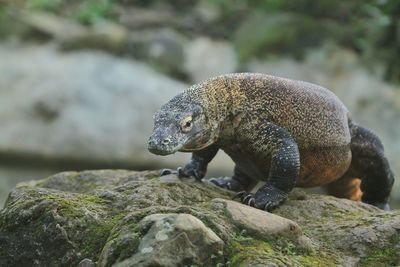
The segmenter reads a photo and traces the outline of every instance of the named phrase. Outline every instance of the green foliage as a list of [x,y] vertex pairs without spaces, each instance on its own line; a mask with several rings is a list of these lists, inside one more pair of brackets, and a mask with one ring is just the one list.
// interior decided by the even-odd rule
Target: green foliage
[[[291,1],[279,0],[234,0],[230,1],[220,0],[134,0],[130,1],[116,0],[73,0],[69,1],[55,0],[23,0],[21,1],[7,1],[12,5],[25,8],[45,11],[77,20],[81,23],[91,25],[118,18],[118,10],[127,7],[136,7],[160,9],[169,8],[175,12],[178,21],[188,17],[192,18],[196,25],[192,27],[181,26],[179,30],[185,29],[188,36],[192,35],[193,31],[208,34],[214,38],[222,38],[234,41],[241,60],[245,61],[252,57],[264,58],[270,55],[274,56],[289,55],[299,59],[310,49],[318,46],[327,41],[333,41],[338,44],[356,50],[366,61],[366,66],[373,66],[378,62],[383,62],[386,70],[385,75],[388,80],[400,82],[400,76],[400,19],[400,0],[357,0],[351,1],[329,0],[324,1],[306,0]],[[202,24],[196,16],[195,8],[200,1],[213,5],[220,13],[217,20],[210,24]],[[0,36],[2,31],[0,24]]]
[[61,6],[62,2],[62,0],[30,0],[26,2],[26,7],[30,9],[35,9],[47,11],[54,11],[58,10]]
[[80,0],[69,1],[55,0],[27,0],[24,5],[25,8],[30,9],[43,11],[50,12],[60,15],[72,18],[84,24],[93,24],[98,23],[108,18],[111,18],[113,14],[113,6],[116,4],[111,0],[88,0],[84,1]]
[[79,21],[85,24],[94,24],[100,22],[105,18],[111,15],[112,11],[112,5],[110,0],[89,0],[84,2],[83,2],[75,15],[78,21]]
[[[251,57],[259,57],[265,55],[293,55],[298,58],[308,49],[319,45],[326,40],[330,40],[359,52],[370,65],[378,61],[384,62],[386,66],[386,79],[400,82],[400,67],[398,63],[400,59],[400,13],[400,1],[396,0],[379,1],[375,0],[361,0],[349,1],[329,0],[325,1],[303,0],[295,1],[273,0],[264,1],[260,0],[225,1],[221,0],[208,0],[208,2],[219,7],[222,12],[225,21],[238,21],[243,20],[245,24],[250,20],[256,20],[260,13],[264,14],[264,18],[246,28],[239,23],[230,23],[231,28],[238,27],[240,32],[233,35],[241,59],[245,60]],[[290,20],[271,20],[272,16],[278,18],[283,14],[289,16]]]

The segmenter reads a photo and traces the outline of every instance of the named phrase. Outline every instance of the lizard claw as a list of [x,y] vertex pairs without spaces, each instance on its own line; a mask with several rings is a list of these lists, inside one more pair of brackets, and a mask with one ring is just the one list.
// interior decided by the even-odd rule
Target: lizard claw
[[197,181],[201,181],[201,180],[204,175],[200,173],[202,172],[197,169],[188,169],[187,167],[183,168],[182,167],[178,167],[176,171],[178,177],[181,178],[185,178],[194,177]]
[[178,178],[188,177],[183,171],[182,167],[178,167],[176,170],[170,169],[162,169],[160,172],[160,176],[163,176],[173,174],[178,176]]
[[265,211],[270,211],[271,209],[271,203],[266,203],[263,209]]
[[170,169],[162,169],[160,172],[160,176],[163,176],[172,174],[176,174],[178,173],[174,170]]
[[247,203],[253,198],[251,194],[248,194],[248,195],[241,199],[242,202],[246,204]]
[[177,172],[177,176],[180,178],[185,177],[185,175],[184,175],[182,167],[178,167],[176,171]]
[[250,206],[254,206],[255,204],[255,199],[252,194],[248,194],[243,198],[241,199],[243,200],[241,200],[243,204]]
[[255,205],[255,199],[253,195],[254,194],[248,193],[245,191],[240,191],[235,195],[233,199],[240,198],[240,200],[243,204],[254,207]]
[[255,207],[255,198],[253,197],[248,201],[247,205],[252,206],[250,207]]
[[241,199],[248,193],[245,191],[241,191],[237,193],[233,198],[234,199],[239,199],[237,198]]

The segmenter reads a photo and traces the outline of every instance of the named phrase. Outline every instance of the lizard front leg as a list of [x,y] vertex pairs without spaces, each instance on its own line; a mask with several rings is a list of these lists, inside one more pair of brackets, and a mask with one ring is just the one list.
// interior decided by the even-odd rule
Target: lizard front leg
[[287,131],[281,127],[267,122],[260,127],[256,133],[257,141],[248,142],[252,149],[259,158],[270,158],[270,165],[267,182],[253,195],[242,191],[238,195],[243,203],[249,205],[265,210],[270,211],[278,206],[287,199],[288,194],[293,188],[300,172],[300,157],[297,144]]
[[[198,180],[201,180],[205,176],[207,169],[208,163],[214,158],[218,151],[218,148],[215,144],[210,146],[206,148],[192,153],[192,158],[183,168],[179,167],[176,172],[180,178],[187,177],[194,177]],[[173,171],[167,169],[162,171],[161,175],[171,174]]]

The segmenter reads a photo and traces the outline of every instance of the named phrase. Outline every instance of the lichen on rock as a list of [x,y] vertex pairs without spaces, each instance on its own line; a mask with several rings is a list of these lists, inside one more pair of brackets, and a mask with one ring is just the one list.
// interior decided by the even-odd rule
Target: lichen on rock
[[384,212],[365,204],[325,196],[311,195],[295,190],[290,196],[288,201],[271,214],[232,201],[233,193],[219,188],[207,182],[200,183],[190,179],[181,180],[173,175],[159,177],[159,171],[140,172],[119,170],[102,170],[79,172],[64,172],[42,180],[19,184],[10,194],[4,208],[0,213],[0,266],[91,266],[223,266],[395,266],[400,264],[400,211]]

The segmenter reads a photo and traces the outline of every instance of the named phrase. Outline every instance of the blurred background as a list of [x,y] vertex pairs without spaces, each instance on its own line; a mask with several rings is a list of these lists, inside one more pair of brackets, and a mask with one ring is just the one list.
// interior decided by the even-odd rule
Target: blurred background
[[[182,166],[190,155],[181,153],[166,157],[153,156],[147,150],[147,139],[152,129],[152,115],[159,106],[189,85],[219,74],[245,71],[266,73],[316,83],[334,91],[348,107],[356,121],[377,133],[383,142],[394,173],[400,173],[400,0],[313,1],[309,0],[292,1],[274,0],[267,1],[179,0],[85,0],[16,0],[0,2],[0,207],[4,202],[9,191],[20,181],[43,178],[58,171],[107,168],[149,169]],[[210,167],[209,176],[232,175],[233,163],[220,152]],[[400,179],[397,179],[392,195],[392,207],[400,208]]]

